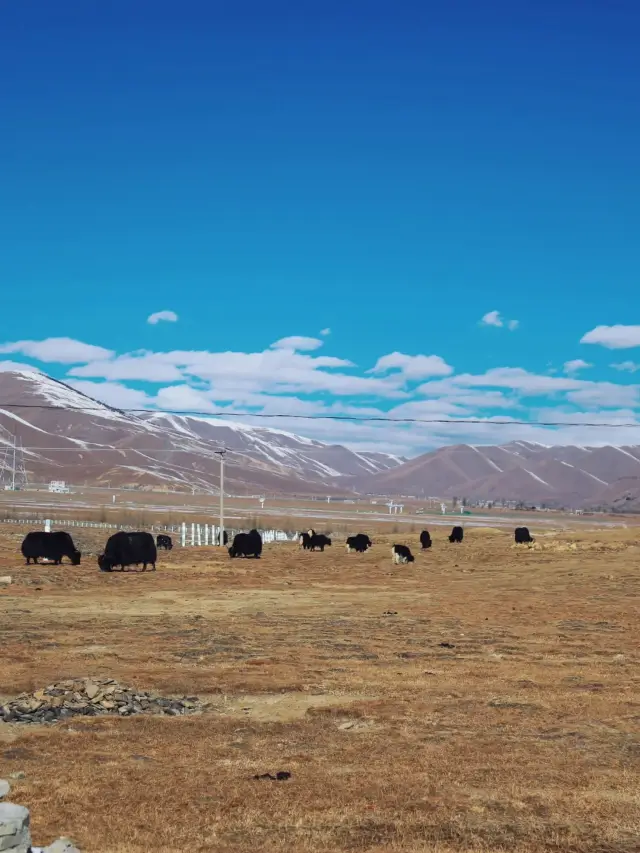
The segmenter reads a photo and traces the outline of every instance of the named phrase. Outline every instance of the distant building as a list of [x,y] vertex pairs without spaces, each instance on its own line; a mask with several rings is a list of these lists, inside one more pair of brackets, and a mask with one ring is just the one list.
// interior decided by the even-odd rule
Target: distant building
[[47,490],[52,493],[69,493],[70,489],[66,485],[65,481],[51,481]]

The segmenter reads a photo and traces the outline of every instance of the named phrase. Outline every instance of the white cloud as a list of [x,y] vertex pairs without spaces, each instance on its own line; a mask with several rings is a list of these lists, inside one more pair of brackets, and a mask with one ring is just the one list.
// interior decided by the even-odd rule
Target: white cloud
[[487,313],[483,316],[481,320],[481,324],[490,326],[499,327],[503,327],[503,321],[498,311],[494,310]]
[[[442,400],[459,401],[463,404],[465,389],[474,388],[501,388],[511,392],[511,396],[504,396],[487,403],[486,408],[519,408],[519,398],[544,397],[557,400],[558,405],[565,403],[606,409],[614,407],[640,407],[640,386],[583,380],[570,376],[554,376],[533,374],[521,368],[493,368],[482,375],[462,374],[442,380],[425,383],[417,388],[417,393]],[[468,404],[478,409],[484,408],[479,399],[468,400]],[[484,391],[481,396],[497,393]]]
[[402,397],[407,395],[400,387],[402,383],[392,377],[380,378],[361,376],[334,370],[355,367],[350,361],[331,356],[314,356],[287,349],[276,348],[254,353],[191,351],[173,351],[160,353],[142,352],[123,355],[111,360],[97,360],[71,370],[70,375],[83,378],[102,378],[114,381],[119,380],[161,382],[202,380],[222,389],[226,388],[235,391],[268,391],[280,393],[306,393],[325,392],[340,396],[363,395],[390,397]]
[[417,380],[432,376],[447,376],[453,372],[453,368],[444,361],[440,356],[432,355],[423,355],[411,356],[396,351],[379,358],[375,365],[368,373],[383,373],[393,370],[398,370],[408,380]]
[[192,411],[213,412],[220,408],[212,402],[211,395],[187,385],[183,384],[166,387],[159,390],[154,403],[161,408],[179,411]]
[[432,397],[442,403],[446,400],[464,409],[468,412],[467,416],[471,416],[478,409],[519,409],[523,406],[513,395],[509,396],[502,391],[492,390],[470,390],[466,388],[453,386],[449,389],[421,391],[431,385],[440,384],[436,382],[427,384],[417,389],[417,393],[421,393],[427,397]]
[[565,392],[573,390],[577,390],[583,386],[584,381],[569,377],[560,377],[534,374],[522,368],[502,367],[490,369],[483,374],[459,374],[443,380],[426,383],[417,389],[419,393],[431,396],[438,394],[445,394],[461,387],[482,388],[480,387],[510,389],[525,396],[543,396],[557,392]]
[[580,370],[589,368],[594,366],[582,359],[577,358],[564,363],[563,368],[564,372],[568,374],[574,374]]
[[25,363],[21,363],[9,360],[0,361],[0,372],[8,372],[23,371],[38,373],[42,372],[39,368]]
[[163,310],[151,314],[147,319],[147,323],[155,325],[162,321],[167,322],[177,322],[179,318],[175,312],[170,310]]
[[115,408],[126,409],[141,409],[153,407],[153,399],[143,391],[126,386],[116,382],[94,382],[78,380],[67,380],[67,384],[86,395]]
[[638,406],[640,402],[639,386],[633,385],[621,385],[605,382],[585,383],[584,387],[568,393],[566,398],[572,402],[584,406],[595,406],[603,408],[620,407],[631,407]]
[[631,348],[640,346],[640,325],[623,325],[619,324],[611,326],[601,325],[596,327],[588,332],[581,338],[580,343],[600,345],[610,349],[618,349]]
[[51,338],[40,341],[24,340],[0,345],[0,353],[18,353],[42,362],[52,363],[69,364],[81,363],[97,359],[109,359],[116,353],[110,350],[65,337]]
[[[65,338],[5,344],[3,351],[21,352],[30,358],[66,359],[70,384],[92,397],[119,408],[241,413],[238,420],[300,433],[324,441],[412,456],[447,443],[503,443],[514,439],[555,443],[601,444],[640,441],[640,385],[593,381],[579,378],[578,371],[587,367],[581,358],[564,363],[564,373],[536,373],[520,367],[494,367],[483,372],[454,374],[453,368],[438,355],[410,355],[396,351],[381,356],[370,370],[358,369],[351,361],[335,356],[315,354],[321,339],[293,336],[257,352],[213,352],[196,350],[156,352],[140,350],[117,355],[105,349]],[[298,420],[295,415],[330,415],[413,419],[412,423]],[[0,370],[33,368],[14,361],[0,361]],[[640,368],[634,362],[622,362],[616,369],[632,372]],[[560,421],[558,429],[540,426],[536,421]],[[582,420],[603,425],[596,430],[579,425]],[[144,391],[130,385],[138,381],[152,383]],[[606,425],[619,423],[630,424],[623,431]],[[255,416],[261,413],[276,416],[265,421]],[[506,426],[495,427],[495,419],[508,421]],[[512,421],[520,419],[533,421],[522,426]],[[474,419],[475,423],[461,423],[460,419]]]
[[496,309],[485,314],[480,321],[481,325],[490,326],[501,328],[505,326],[512,331],[518,328],[519,324],[519,321],[514,319],[509,320],[505,320]]
[[101,360],[91,361],[87,364],[73,368],[69,372],[69,376],[80,377],[97,377],[112,381],[125,380],[130,380],[156,382],[165,382],[182,381],[183,373],[174,365],[163,360],[163,354],[145,352],[140,354],[131,354],[122,356],[109,360]]
[[[202,392],[187,385],[171,386],[161,389],[155,397],[115,382],[71,381],[72,385],[90,396],[118,408],[166,408],[188,411],[242,413],[239,417],[228,420],[299,433],[325,442],[346,444],[355,448],[411,456],[451,443],[504,443],[514,440],[564,444],[640,443],[640,423],[625,430],[605,427],[598,429],[581,427],[580,422],[637,424],[632,410],[625,409],[609,412],[582,411],[562,412],[556,408],[540,409],[527,413],[534,419],[560,422],[566,424],[558,429],[545,428],[535,424],[523,425],[512,423],[497,427],[491,424],[496,420],[510,420],[507,414],[481,418],[477,424],[458,423],[456,418],[470,417],[463,404],[463,391],[459,399],[427,400],[403,403],[389,410],[376,407],[301,399],[297,397],[247,393],[228,405],[220,405],[216,390]],[[419,423],[359,422],[320,420],[297,420],[294,415],[321,415],[331,414],[382,417],[408,417],[428,420],[453,419],[452,423]],[[258,407],[259,412],[283,415],[265,420],[246,413],[246,407]],[[473,395],[469,395],[470,409],[476,405]]]
[[609,366],[619,371],[634,373],[640,369],[640,364],[637,364],[632,361],[628,360],[623,362],[612,364]]
[[[596,406],[604,408],[623,406],[636,406],[640,404],[639,390],[640,386],[583,380],[570,376],[554,376],[533,374],[521,368],[493,368],[480,375],[460,374],[446,379],[425,383],[415,390],[423,396],[454,400],[467,388],[502,388],[512,392],[512,397],[503,398],[504,407],[517,407],[519,397],[557,397],[559,402],[566,401],[574,404]],[[501,405],[497,401],[489,406],[497,408]],[[477,408],[482,408],[478,401],[474,403]]]
[[316,338],[301,336],[290,336],[281,339],[275,342],[270,346],[274,349],[283,349],[297,351],[312,351],[322,347],[324,342]]
[[327,327],[327,328],[322,329],[320,333],[323,336],[327,336],[331,334],[331,329]]

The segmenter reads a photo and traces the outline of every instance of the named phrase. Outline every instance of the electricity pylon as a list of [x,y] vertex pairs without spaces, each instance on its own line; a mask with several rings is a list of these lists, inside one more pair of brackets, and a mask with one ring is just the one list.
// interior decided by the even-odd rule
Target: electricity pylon
[[24,458],[24,452],[21,441],[0,425],[0,489],[13,491],[23,488],[27,485],[27,475]]

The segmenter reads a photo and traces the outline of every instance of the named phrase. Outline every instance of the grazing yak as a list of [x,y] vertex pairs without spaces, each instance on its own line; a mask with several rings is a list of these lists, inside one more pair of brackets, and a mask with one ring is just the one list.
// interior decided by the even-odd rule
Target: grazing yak
[[514,539],[516,544],[525,544],[535,542],[534,538],[530,534],[528,527],[519,527],[515,529]]
[[115,567],[120,566],[122,570],[129,565],[143,564],[143,571],[150,564],[155,572],[157,556],[157,548],[152,535],[147,532],[125,532],[121,531],[109,537],[105,546],[104,553],[99,555],[98,564],[101,571],[108,572],[112,571]]
[[359,532],[357,535],[348,537],[346,541],[346,548],[348,552],[352,552],[363,553],[372,546],[372,542],[368,536]]
[[451,533],[448,538],[450,543],[461,543],[463,540],[463,528],[460,526],[454,526]]
[[299,533],[299,543],[304,550],[309,550],[313,551],[317,549],[324,551],[325,546],[331,546],[332,543],[330,538],[323,534],[318,534],[313,530],[308,530],[310,531]]
[[67,557],[73,565],[79,565],[81,561],[81,552],[77,550],[69,533],[62,531],[48,532],[40,531],[28,532],[22,543],[21,550],[28,566],[32,559],[36,564],[39,558],[45,558],[53,561],[56,565],[60,565],[63,557]]
[[157,549],[171,550],[173,546],[171,536],[163,534],[158,534],[156,538],[156,545]]
[[331,546],[332,544],[331,538],[330,538],[324,534],[314,534],[309,538],[309,549],[313,551],[317,548],[322,552],[326,546]]
[[397,544],[393,545],[391,553],[395,564],[404,564],[414,562],[415,559],[408,546]]
[[260,558],[263,544],[262,539],[259,533],[256,529],[252,529],[249,533],[239,533],[235,535],[232,545],[229,547],[228,551],[230,558],[243,557],[249,557]]
[[305,550],[311,550],[311,535],[307,532],[303,532],[299,534],[298,540],[301,547]]
[[420,539],[421,549],[424,550],[429,548],[432,546],[432,542],[430,534],[427,530],[423,530],[420,535]]

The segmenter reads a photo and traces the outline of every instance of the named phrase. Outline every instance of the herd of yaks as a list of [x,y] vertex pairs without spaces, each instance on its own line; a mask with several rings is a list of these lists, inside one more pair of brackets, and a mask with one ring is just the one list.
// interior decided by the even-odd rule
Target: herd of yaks
[[[307,532],[299,534],[299,543],[305,549],[312,551],[318,549],[324,552],[324,546],[332,544],[331,539],[323,534],[318,534],[311,528]],[[367,535],[360,533],[356,535],[348,537],[346,541],[346,548],[348,552],[364,552],[373,545],[370,539]],[[404,564],[414,562],[415,558],[408,546],[401,544],[394,544],[391,550],[392,558],[395,564]],[[517,527],[515,531],[515,540],[516,544],[530,543],[534,541],[526,527]],[[464,536],[464,532],[462,526],[454,526],[448,538],[450,543],[462,543]],[[429,531],[423,529],[419,538],[421,550],[429,549],[432,545],[432,540]]]
[[[149,532],[126,532],[122,531],[109,536],[103,552],[97,558],[99,569],[104,572],[110,572],[119,567],[122,571],[128,566],[142,564],[145,571],[149,565],[155,570],[158,549],[171,550],[173,546],[171,537],[165,534],[158,534],[155,540]],[[44,559],[57,565],[61,564],[63,557],[67,557],[73,565],[80,565],[82,554],[76,547],[69,533],[62,531],[49,532],[35,531],[27,534],[22,543],[21,550],[28,564]],[[247,533],[236,534],[228,551],[230,558],[243,557],[261,558],[263,544],[261,534],[255,528]],[[333,545],[331,538],[311,529],[298,535],[299,544],[303,549],[313,551]],[[359,533],[345,539],[347,552],[363,553],[373,546],[372,540],[365,534]],[[391,552],[393,561],[397,564],[414,562],[415,558],[407,545],[393,544]],[[527,527],[517,527],[514,532],[516,545],[534,542]],[[454,526],[448,538],[450,543],[462,543],[464,535],[462,526]],[[426,550],[432,546],[431,536],[427,530],[423,530],[419,538],[421,549]],[[223,544],[228,545],[228,534],[224,530]]]

